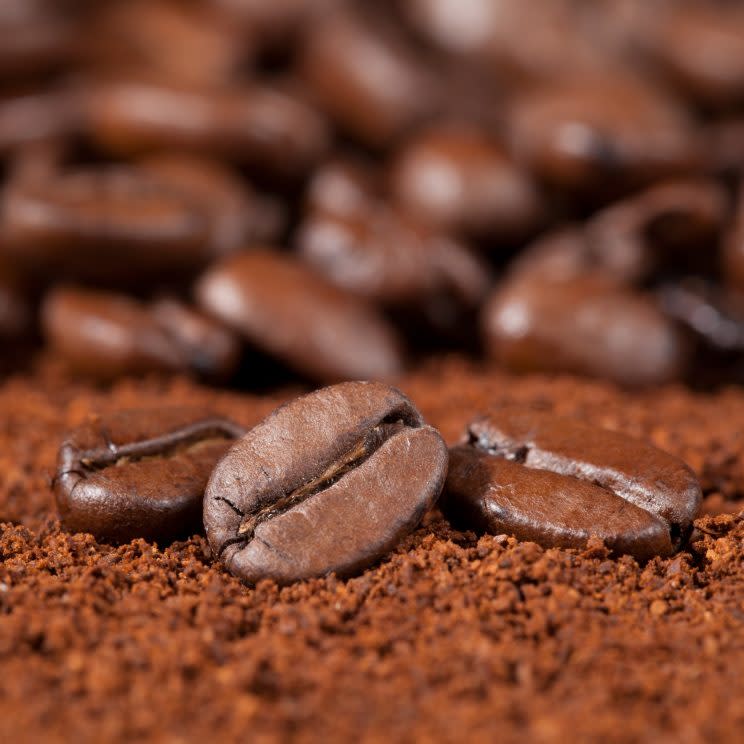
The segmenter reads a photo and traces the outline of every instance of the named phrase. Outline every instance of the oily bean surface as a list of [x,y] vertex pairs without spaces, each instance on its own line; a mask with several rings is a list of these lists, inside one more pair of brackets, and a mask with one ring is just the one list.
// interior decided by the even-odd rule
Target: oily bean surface
[[180,408],[129,410],[98,417],[74,430],[60,447],[55,485],[55,495],[62,522],[69,531],[90,532],[101,540],[118,543],[138,538],[166,540],[200,531],[203,494],[209,476],[215,464],[244,429],[231,421],[198,409]]
[[325,388],[294,400],[280,408],[237,442],[215,468],[207,488],[204,506],[204,523],[212,551],[233,573],[251,584],[268,577],[283,583],[328,573],[351,574],[381,557],[414,528],[439,495],[446,474],[447,452],[441,436],[424,422],[412,403],[396,389],[379,383],[349,382]]
[[[502,492],[508,498],[513,492],[518,515],[513,517],[520,525],[532,509],[531,534],[538,535],[538,525],[544,525],[543,542],[551,543],[552,528],[543,500],[551,500],[554,486],[571,494],[569,498],[563,496],[556,518],[564,523],[577,539],[588,527],[586,515],[581,513],[583,500],[585,509],[602,509],[610,522],[597,524],[596,529],[605,535],[611,523],[617,533],[614,539],[627,547],[632,536],[639,543],[629,551],[644,556],[648,551],[647,540],[660,547],[658,529],[650,527],[654,520],[664,522],[669,546],[676,547],[687,538],[702,497],[700,486],[693,473],[685,463],[647,443],[622,434],[590,426],[545,412],[504,409],[470,422],[462,447],[478,456],[471,460],[477,465],[479,458],[506,459],[520,467],[499,470],[496,465],[485,465],[485,472],[495,475],[490,480],[474,467],[473,491],[468,491],[464,474],[456,468],[456,490],[466,496],[466,509],[483,511],[482,522],[498,512],[502,521],[512,518],[509,505],[500,501]],[[634,510],[618,512],[619,505],[612,506],[611,496],[625,501],[651,516],[644,522]],[[604,491],[593,495],[585,489],[587,483]],[[566,480],[560,481],[545,476],[546,471]],[[461,458],[466,471],[469,466],[469,456]],[[529,477],[536,472],[537,484]],[[627,527],[627,534],[622,530],[623,519]],[[569,519],[573,509],[578,513]]]

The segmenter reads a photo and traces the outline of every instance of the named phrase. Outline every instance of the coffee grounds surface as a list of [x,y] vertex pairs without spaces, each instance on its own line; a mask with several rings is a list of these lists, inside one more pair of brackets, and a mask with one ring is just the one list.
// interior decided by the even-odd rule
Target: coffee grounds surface
[[204,536],[161,546],[140,539],[116,548],[60,529],[49,484],[62,434],[92,413],[153,405],[207,405],[247,426],[255,423],[299,389],[259,396],[206,389],[179,377],[121,381],[110,387],[93,387],[67,377],[51,360],[40,359],[29,374],[6,379],[0,389],[0,741],[194,741],[389,742],[740,741],[744,730],[744,560],[744,391],[732,388],[703,396],[675,386],[647,393],[621,393],[608,385],[565,378],[515,378],[453,358],[438,361],[397,382],[451,444],[458,438],[469,417],[502,403],[526,403],[641,437],[686,460],[700,477],[706,498],[690,546],[679,554],[640,566],[630,557],[612,559],[600,541],[592,540],[585,550],[548,550],[504,536],[485,536],[453,530],[436,510],[398,549],[361,575],[343,582],[332,577],[279,588],[269,581],[248,589],[212,560]]

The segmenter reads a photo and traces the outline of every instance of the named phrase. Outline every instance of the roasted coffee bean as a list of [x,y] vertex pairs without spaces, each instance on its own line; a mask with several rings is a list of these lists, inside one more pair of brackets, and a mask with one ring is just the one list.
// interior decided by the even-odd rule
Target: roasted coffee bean
[[643,561],[657,554],[667,555],[688,537],[702,497],[700,486],[691,470],[682,461],[640,440],[544,412],[507,409],[471,421],[462,444],[452,449],[443,509],[457,521],[495,533],[507,533],[548,546],[582,547],[590,536],[600,536],[610,548],[619,553],[631,553]]
[[744,292],[744,179],[740,185],[740,191],[733,220],[729,227],[722,246],[721,265],[723,277],[727,284],[738,291]]
[[728,107],[744,102],[744,9],[738,4],[692,2],[694,3],[669,3],[659,15],[646,40],[649,52],[662,68],[684,91],[703,104]]
[[200,532],[204,490],[209,476],[218,460],[245,430],[231,421],[197,409],[165,408],[149,410],[130,410],[97,417],[73,431],[60,447],[55,485],[55,494],[62,523],[70,531],[89,532],[102,541],[120,543],[139,538],[164,541]]
[[569,223],[550,230],[526,246],[509,264],[509,276],[528,279],[539,279],[557,282],[584,276],[599,271],[595,257],[590,253],[583,224]]
[[207,220],[180,193],[165,187],[137,169],[123,166],[112,166],[87,169],[58,174],[52,179],[24,180],[12,184],[6,189],[3,206],[3,226],[7,254],[19,264],[44,274],[124,281],[131,280],[142,281],[145,277],[166,278],[202,267],[209,261]]
[[0,265],[0,339],[6,339],[20,336],[29,330],[31,323],[31,313],[30,304],[25,296],[16,279]]
[[491,355],[512,370],[520,372],[563,372],[601,377],[625,386],[656,385],[676,379],[685,371],[686,347],[673,323],[664,316],[652,300],[599,276],[588,275],[560,281],[539,277],[515,277],[496,289],[482,310],[482,324],[487,349]]
[[607,80],[569,81],[523,93],[514,101],[509,117],[510,139],[517,155],[545,180],[559,187],[614,190],[622,186],[687,172],[697,166],[701,153],[697,135],[685,111],[657,90],[626,79],[613,77]]
[[78,94],[69,88],[42,90],[28,90],[0,97],[0,154],[4,154],[24,146],[41,142],[47,142],[66,138],[80,132],[82,127],[82,111]]
[[169,81],[190,84],[221,84],[234,78],[240,67],[250,55],[251,45],[235,32],[234,28],[206,4],[193,4],[167,0],[119,0],[118,2],[104,3],[84,31],[83,48],[87,64],[94,70],[120,71],[145,70],[162,76]]
[[94,87],[86,101],[93,136],[100,145],[114,152],[127,154],[166,148],[184,150],[225,157],[269,172],[279,177],[295,177],[307,171],[324,152],[327,142],[327,133],[324,121],[316,111],[296,98],[273,88],[254,86],[236,89],[232,88],[176,85],[144,80],[111,80]]
[[378,383],[349,382],[316,391],[282,406],[235,444],[215,468],[205,492],[204,523],[212,551],[234,574],[250,584],[266,578],[284,583],[334,572],[345,576],[357,572],[393,549],[400,539],[412,531],[440,494],[447,468],[447,451],[439,432],[424,424],[422,417],[409,400],[397,390]]
[[209,254],[217,258],[253,243],[273,240],[279,237],[283,227],[284,215],[279,205],[251,191],[247,184],[220,162],[195,156],[160,154],[141,160],[138,166],[157,182],[178,193],[194,205],[194,211],[204,214],[210,222]]
[[384,319],[360,299],[339,289],[292,258],[267,250],[258,250],[233,256],[209,269],[196,286],[196,298],[204,310],[241,333],[254,345],[311,378],[323,381],[388,378],[401,370],[402,363],[396,336]]
[[501,147],[477,127],[461,125],[432,128],[416,136],[399,152],[392,165],[391,182],[393,191],[401,205],[422,221],[442,229],[476,237],[512,237],[524,234],[535,227],[540,215],[540,202],[537,190],[527,173],[511,160]]
[[59,287],[47,296],[42,306],[42,326],[49,344],[75,371],[97,378],[108,379],[123,375],[156,372],[191,372],[213,379],[225,379],[234,371],[239,360],[240,344],[231,332],[209,319],[175,301],[161,301],[148,306],[127,296],[107,292]]
[[417,123],[431,115],[438,106],[435,81],[421,62],[387,30],[381,31],[363,19],[339,13],[327,18],[321,18],[310,31],[305,43],[301,63],[301,72],[312,92],[342,129],[368,145],[381,147],[396,140]]
[[347,159],[336,158],[322,164],[314,173],[307,186],[305,198],[305,205],[307,213],[328,215],[341,218],[356,217],[364,214],[381,190],[380,180],[375,172],[360,162]]
[[338,286],[364,297],[388,305],[413,305],[428,297],[447,296],[462,308],[476,307],[488,289],[490,272],[486,264],[460,242],[425,226],[383,203],[370,201],[365,208],[346,216],[318,212],[310,215],[300,227],[297,238],[297,246],[303,260]]

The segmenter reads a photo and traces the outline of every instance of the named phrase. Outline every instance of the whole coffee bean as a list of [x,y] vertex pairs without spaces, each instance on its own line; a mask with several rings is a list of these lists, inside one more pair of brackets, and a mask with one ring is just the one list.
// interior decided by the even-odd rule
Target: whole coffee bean
[[216,462],[245,430],[231,421],[197,409],[165,408],[149,410],[129,410],[96,418],[73,431],[60,447],[55,485],[56,500],[63,525],[70,531],[89,532],[102,541],[120,543],[134,539],[167,540],[201,531],[201,518],[204,488]]
[[228,23],[208,5],[176,2],[172,0],[127,0],[127,2],[103,3],[100,8],[95,8],[82,40],[86,65],[97,71],[130,71],[140,69],[155,73],[170,81],[191,84],[220,84],[234,78],[242,63],[251,56],[251,45]]
[[381,188],[380,180],[375,172],[364,164],[350,159],[335,158],[325,162],[318,167],[308,183],[305,196],[305,210],[311,214],[320,214],[343,218],[360,216],[369,208],[370,204],[380,194]]
[[244,335],[252,344],[313,379],[332,381],[344,379],[388,378],[401,370],[402,363],[397,339],[392,329],[379,314],[362,300],[341,290],[293,259],[268,250],[258,250],[229,257],[208,270],[196,285],[196,298],[204,310]]
[[203,266],[209,259],[207,244],[208,225],[205,217],[195,212],[187,199],[134,168],[118,166],[93,168],[59,174],[48,180],[23,180],[9,185],[5,192],[3,206],[3,226],[7,253],[14,262],[41,273],[125,282],[134,279],[169,277]]
[[324,152],[327,142],[327,133],[324,121],[314,109],[277,89],[258,86],[232,88],[176,85],[151,80],[109,80],[94,87],[86,101],[93,136],[99,144],[115,153],[127,154],[169,148],[220,156],[232,161],[236,160],[279,177],[295,177],[306,172]]
[[301,61],[301,72],[313,94],[343,130],[370,146],[381,147],[396,140],[417,123],[431,115],[438,105],[435,81],[422,62],[387,29],[380,30],[376,23],[344,13],[336,13],[329,17],[321,17],[308,33]]
[[188,155],[160,154],[143,159],[137,165],[157,182],[180,194],[194,205],[194,210],[206,216],[210,224],[209,253],[216,258],[223,256],[256,242],[263,242],[278,238],[283,226],[284,215],[280,205],[260,196],[252,191],[244,181],[218,161]]
[[540,202],[537,190],[527,173],[511,160],[501,147],[477,127],[461,125],[431,128],[415,136],[393,161],[391,177],[392,189],[402,207],[424,222],[445,230],[476,237],[488,236],[506,238],[522,235],[534,227],[540,217]]
[[508,125],[512,144],[518,156],[546,181],[559,187],[616,189],[622,186],[687,172],[696,167],[701,154],[697,135],[685,111],[657,90],[620,77],[606,79],[558,82],[551,87],[528,91],[516,99],[510,112]]
[[482,319],[486,347],[491,355],[512,370],[523,372],[564,372],[600,377],[628,387],[661,384],[678,378],[685,369],[686,349],[683,340],[672,322],[665,317],[651,299],[620,286],[603,277],[589,275],[561,281],[527,276],[515,277],[496,289],[483,308]]
[[52,348],[76,371],[100,379],[110,379],[121,375],[157,372],[193,372],[211,379],[226,379],[236,368],[240,354],[240,345],[236,337],[228,330],[175,301],[161,301],[149,306],[127,296],[106,292],[58,287],[45,298],[41,311],[44,334]]
[[666,73],[686,92],[701,103],[722,107],[731,107],[744,101],[744,10],[737,3],[668,3],[648,34],[647,43],[648,51]]
[[681,461],[643,441],[544,412],[507,409],[471,421],[462,444],[452,450],[444,510],[497,534],[506,531],[548,546],[580,547],[591,535],[602,537],[616,552],[629,552],[641,559],[668,554],[688,536],[702,497],[700,486],[691,470]]
[[442,488],[447,468],[447,451],[439,432],[424,424],[419,412],[401,392],[378,383],[350,382],[323,389],[282,406],[235,444],[215,468],[205,492],[204,523],[212,552],[237,576],[251,584],[268,577],[282,583],[332,573],[351,575],[384,555],[417,526],[425,512],[434,504]]

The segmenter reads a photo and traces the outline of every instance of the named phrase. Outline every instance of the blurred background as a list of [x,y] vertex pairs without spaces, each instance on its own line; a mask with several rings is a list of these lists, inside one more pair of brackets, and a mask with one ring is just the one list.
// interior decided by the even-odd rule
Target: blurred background
[[702,388],[744,382],[744,5],[734,0],[388,0],[1,0],[0,5],[0,332],[3,374],[21,369],[41,356],[70,373],[105,382],[121,375],[176,372],[247,389],[297,378],[318,383],[347,378],[392,377],[442,352],[464,354],[517,372],[572,373],[639,388],[677,381]]

